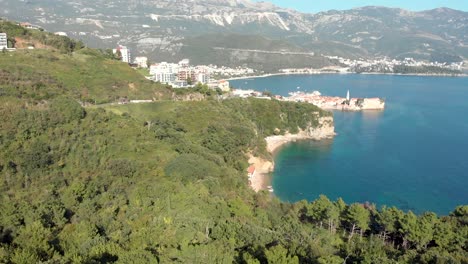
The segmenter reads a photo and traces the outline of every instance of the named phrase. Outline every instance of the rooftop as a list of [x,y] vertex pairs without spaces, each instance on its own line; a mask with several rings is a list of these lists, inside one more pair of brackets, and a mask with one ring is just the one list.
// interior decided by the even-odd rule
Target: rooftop
[[253,174],[255,171],[256,170],[254,165],[251,165],[247,170],[249,174]]

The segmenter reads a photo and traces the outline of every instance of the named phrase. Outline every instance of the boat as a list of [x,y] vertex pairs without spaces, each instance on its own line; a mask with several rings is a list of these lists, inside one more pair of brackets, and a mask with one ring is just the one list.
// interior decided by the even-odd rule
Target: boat
[[270,192],[274,192],[274,190],[272,186],[267,186],[268,191]]

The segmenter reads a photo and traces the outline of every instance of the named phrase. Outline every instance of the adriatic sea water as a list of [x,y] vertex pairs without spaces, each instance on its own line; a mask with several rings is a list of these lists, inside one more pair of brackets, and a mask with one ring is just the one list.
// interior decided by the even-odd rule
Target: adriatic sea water
[[284,201],[293,202],[304,199],[311,201],[323,194],[334,200],[341,197],[348,203],[359,202],[375,203],[379,207],[386,205],[419,213],[430,211],[445,215],[452,211],[457,205],[468,204],[468,78],[460,77],[433,77],[349,74],[347,75],[305,75],[279,76],[231,81],[234,87],[244,89],[267,90],[275,94],[287,96],[289,92],[318,90],[324,95],[345,97],[348,88],[352,97],[380,97],[386,99],[386,109],[382,111],[348,112],[334,111],[335,129],[338,135],[334,139],[322,141],[307,141],[288,144],[279,151],[275,158],[276,166],[272,181],[275,195]]

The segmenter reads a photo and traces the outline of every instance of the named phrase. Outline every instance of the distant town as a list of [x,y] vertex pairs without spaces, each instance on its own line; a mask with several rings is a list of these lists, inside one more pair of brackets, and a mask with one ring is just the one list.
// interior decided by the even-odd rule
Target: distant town
[[174,88],[190,88],[197,84],[201,84],[206,85],[210,88],[218,88],[222,91],[229,91],[230,89],[229,82],[223,78],[230,78],[240,76],[246,76],[256,74],[255,70],[245,67],[230,68],[230,67],[211,65],[191,65],[189,59],[184,59],[176,63],[161,62],[150,64],[147,57],[139,56],[132,61],[131,50],[124,46],[120,46],[113,50],[113,53],[117,55],[122,61],[130,64],[131,66],[149,70],[147,78],[153,81],[172,86]]
[[[237,97],[244,98],[253,97],[258,99],[303,102],[314,104],[324,109],[335,110],[355,111],[366,110],[381,110],[385,108],[385,100],[378,98],[351,98],[348,90],[347,97],[335,97],[323,96],[317,91],[310,93],[297,92],[291,93],[289,97],[274,95],[268,92],[261,92],[253,90],[247,90],[233,89],[232,92],[228,80],[215,80],[212,76],[243,76],[255,74],[254,69],[238,67],[234,69],[226,67],[219,67],[212,65],[202,65],[192,66],[189,59],[184,59],[176,63],[160,62],[149,65],[147,57],[139,56],[132,61],[130,49],[124,46],[120,46],[112,51],[123,61],[136,68],[149,69],[147,78],[153,81],[165,84],[170,85],[174,88],[189,88],[197,84],[207,85],[211,89],[219,89],[226,94],[222,98]],[[143,103],[147,100],[136,100],[131,102],[120,102],[123,103]]]
[[[224,66],[208,65],[191,65],[189,59],[182,60],[177,63],[161,62],[149,64],[147,57],[138,56],[132,61],[130,50],[124,46],[120,46],[112,51],[119,54],[121,60],[135,67],[144,68],[149,68],[149,75],[148,79],[165,84],[170,85],[174,88],[187,88],[199,83],[208,85],[211,88],[219,88],[223,91],[229,91],[229,83],[226,79],[256,76],[261,76],[266,74],[247,67],[240,67],[232,68]],[[375,59],[361,59],[353,60],[335,56],[326,56],[327,58],[337,61],[342,66],[332,66],[319,69],[313,68],[299,68],[281,69],[278,74],[309,74],[332,73],[380,73],[403,74],[435,74],[458,75],[462,74],[464,62],[450,63],[429,62],[419,61],[412,58],[406,58],[403,60],[399,60],[387,58]]]
[[[189,59],[183,59],[177,63],[167,62],[158,62],[150,63],[147,57],[143,56],[137,56],[133,59],[131,50],[125,46],[120,45],[112,50],[114,55],[122,61],[137,69],[143,69],[147,79],[164,84],[169,85],[174,88],[189,88],[199,84],[205,85],[212,89],[219,89],[224,92],[230,91],[229,79],[238,78],[269,75],[251,68],[241,66],[233,68],[224,66],[210,65],[191,65]],[[409,57],[402,60],[392,59],[387,57],[376,59],[349,59],[336,56],[324,56],[329,59],[336,62],[337,66],[331,66],[318,69],[316,68],[295,68],[281,69],[277,74],[310,74],[333,73],[378,73],[401,74],[414,74],[461,75],[463,72],[464,62],[443,63],[419,61]],[[0,33],[0,51],[14,51],[15,49],[9,41],[6,33]],[[29,23],[19,23],[19,25],[27,29],[39,30],[44,31],[41,27],[33,25]],[[66,32],[54,32],[55,35],[67,37]],[[32,46],[27,49],[33,49],[36,47]]]
[[301,73],[306,74],[310,74],[327,72],[348,73],[383,73],[406,74],[446,74],[455,75],[462,74],[464,62],[459,62],[447,63],[419,61],[409,57],[402,60],[393,59],[385,57],[376,59],[349,59],[336,56],[324,56],[330,59],[339,62],[340,66],[326,67],[322,69],[308,68],[300,68],[281,69],[280,72],[287,74],[297,74]]

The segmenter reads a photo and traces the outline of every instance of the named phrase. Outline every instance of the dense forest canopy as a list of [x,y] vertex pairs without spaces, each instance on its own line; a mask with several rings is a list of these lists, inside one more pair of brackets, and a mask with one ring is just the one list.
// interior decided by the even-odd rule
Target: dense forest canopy
[[[39,50],[0,54],[0,245],[0,263],[357,263],[468,263],[468,205],[457,207],[449,216],[439,216],[429,212],[419,215],[392,207],[377,208],[371,204],[346,204],[343,200],[331,201],[323,195],[313,202],[283,203],[266,192],[255,193],[247,186],[247,153],[269,158],[264,137],[317,124],[317,117],[331,114],[309,104],[250,99],[216,100],[215,95],[198,102],[170,102],[171,90],[137,77],[130,68],[104,56],[102,52],[83,48],[65,54],[56,50]],[[117,96],[152,98],[157,93],[164,99],[154,103],[82,108],[83,84],[91,96],[106,102]],[[135,78],[138,90],[128,89],[126,78]]]

